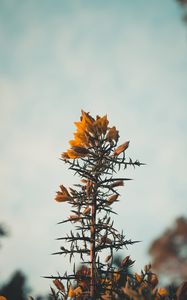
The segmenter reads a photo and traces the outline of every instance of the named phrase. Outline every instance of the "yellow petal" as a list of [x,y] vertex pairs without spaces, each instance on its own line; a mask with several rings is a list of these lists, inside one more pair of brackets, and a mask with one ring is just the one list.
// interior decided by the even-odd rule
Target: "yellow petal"
[[117,142],[119,138],[119,132],[117,131],[115,126],[111,128],[108,130],[108,132],[106,138],[108,141],[112,141],[113,140]]
[[70,215],[69,219],[72,221],[76,222],[80,220],[80,216],[76,215]]
[[55,200],[58,202],[66,202],[71,200],[71,197],[60,192],[57,192],[56,197],[55,195]]
[[88,149],[87,149],[83,147],[73,146],[72,149],[73,150],[77,153],[83,155],[81,154],[85,155],[89,153]]
[[140,275],[137,273],[135,273],[135,278],[139,283],[142,282],[142,278],[141,275]]
[[79,286],[74,290],[75,296],[81,296],[83,292],[81,287]]
[[68,293],[68,297],[72,298],[76,296],[75,292],[71,285],[70,285]]
[[158,288],[158,292],[157,290],[159,296],[164,297],[162,296],[167,296],[169,294],[167,290],[168,289],[162,288]]
[[125,151],[128,147],[130,142],[128,141],[124,143],[115,149],[114,154],[114,156],[116,156]]
[[90,140],[90,138],[87,132],[80,132],[78,131],[74,133],[75,140],[77,144],[80,143],[81,145],[89,147],[90,143],[89,138]]
[[110,196],[107,201],[109,205],[110,205],[117,200],[118,196],[117,194],[113,194],[115,195]]
[[95,122],[94,123],[95,127],[96,127],[99,133],[101,133],[105,134],[107,130],[108,123],[109,123],[107,119],[107,115],[106,115],[102,117],[97,116],[97,118]]
[[74,122],[75,126],[77,127],[77,131],[82,132],[84,132],[86,129],[86,123],[81,121],[82,122]]
[[89,115],[89,113],[87,113],[82,110],[81,113],[82,111],[82,121],[84,119],[85,122],[90,125],[94,125],[93,124],[95,120],[92,116]]
[[95,121],[92,117],[85,113],[82,118],[82,123],[85,124],[86,130],[86,132],[90,132],[93,136],[96,132],[94,123]]
[[63,152],[61,155],[62,159],[70,159],[70,158],[67,152]]
[[79,146],[80,147],[84,145],[80,139],[76,139],[74,140],[70,140],[69,143],[71,146]]
[[82,155],[71,149],[69,149],[68,151],[67,149],[68,156],[72,159],[80,158],[81,157],[85,155]]
[[114,282],[118,282],[120,279],[120,273],[118,272],[114,272],[113,277]]
[[54,282],[53,283],[57,288],[57,289],[63,292],[65,291],[65,290],[64,286],[60,280],[56,279],[52,281]]
[[70,196],[69,192],[68,191],[65,187],[65,185],[64,187],[61,183],[60,188],[63,194]]
[[122,180],[118,180],[114,182],[109,186],[112,188],[120,186],[124,186],[124,181]]
[[88,180],[86,179],[81,179],[81,182],[87,184]]
[[158,284],[158,278],[156,274],[154,273],[149,273],[148,275],[148,279],[147,279],[150,284],[154,287]]

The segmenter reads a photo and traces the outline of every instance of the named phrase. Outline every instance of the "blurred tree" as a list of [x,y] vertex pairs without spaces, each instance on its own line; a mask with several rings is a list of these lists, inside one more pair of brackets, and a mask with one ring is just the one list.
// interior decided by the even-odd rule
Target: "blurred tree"
[[183,17],[182,17],[184,22],[187,24],[187,0],[176,0],[182,8],[183,12]]
[[[15,271],[7,283],[6,283],[1,287],[0,288],[0,295],[4,296],[9,300],[32,300],[33,298],[28,296],[30,293],[31,295],[31,289],[28,285],[27,282],[27,278],[23,272],[21,271]],[[43,295],[39,295],[34,299],[37,300],[46,300],[51,299],[49,295],[41,296]]]
[[12,276],[8,282],[3,286],[2,286],[0,290],[0,294],[6,297],[10,300],[25,300],[28,298],[25,296],[29,293],[30,289],[27,285],[27,280],[25,276],[22,271],[16,271]]
[[[0,295],[3,296],[7,297],[8,300],[28,300],[28,293],[32,290],[28,287],[27,283],[27,279],[25,275],[22,271],[17,270],[17,272],[16,270],[6,284],[2,285],[4,286],[0,286]],[[0,239],[3,237],[7,237],[9,234],[9,232],[6,227],[2,224],[0,224]],[[42,296],[40,295],[36,297],[35,300],[45,300],[50,299],[49,296]]]
[[183,6],[187,4],[187,0],[177,0],[178,3]]
[[177,283],[182,280],[187,280],[187,219],[183,217],[179,217],[175,222],[174,226],[164,232],[159,238],[154,241],[150,247],[149,252],[153,258],[153,268],[158,272],[167,275],[173,282]]

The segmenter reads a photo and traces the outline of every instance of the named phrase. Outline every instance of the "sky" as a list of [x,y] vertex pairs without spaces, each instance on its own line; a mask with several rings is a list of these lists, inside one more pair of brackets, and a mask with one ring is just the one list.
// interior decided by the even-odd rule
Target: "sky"
[[187,216],[187,179],[186,175],[187,131],[187,31],[181,19],[181,9],[173,0],[98,1],[28,0],[0,0],[0,143],[1,147],[0,164],[0,203],[1,217],[0,222],[6,224],[10,232],[9,238],[3,240],[0,256],[1,265],[0,272],[1,282],[5,281],[18,268],[28,275],[29,284],[33,287],[33,295],[40,293],[46,294],[49,290],[50,282],[40,276],[61,273],[69,269],[68,259],[60,256],[50,256],[52,252],[59,250],[59,244],[54,239],[67,233],[68,227],[55,224],[68,216],[70,209],[69,205],[56,203],[53,199],[59,185],[70,186],[78,181],[59,159],[60,153],[66,150],[75,129],[73,122],[79,119],[81,109],[88,111],[94,116],[107,114],[111,126],[116,126],[120,133],[120,142],[131,140],[127,156],[148,164],[140,168],[127,170],[126,175],[135,180],[127,183],[121,191],[121,201],[114,205],[119,214],[115,221],[117,228],[123,229],[127,238],[142,241],[130,247],[124,255],[128,253],[136,260],[135,269],[139,270],[152,259],[147,254],[150,243],[162,233],[179,215]]

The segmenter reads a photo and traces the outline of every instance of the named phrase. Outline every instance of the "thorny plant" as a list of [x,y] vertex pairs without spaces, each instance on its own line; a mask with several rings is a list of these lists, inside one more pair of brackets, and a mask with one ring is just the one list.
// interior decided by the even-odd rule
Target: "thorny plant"
[[[75,122],[77,129],[74,135],[74,139],[69,141],[71,148],[66,151],[61,156],[62,161],[66,163],[72,171],[80,177],[80,184],[76,184],[74,188],[67,189],[62,184],[54,199],[58,202],[67,202],[72,206],[71,215],[65,220],[58,224],[69,222],[76,224],[76,233],[71,232],[65,236],[58,238],[58,239],[69,243],[69,247],[61,246],[60,251],[53,254],[60,254],[69,255],[70,263],[73,256],[78,254],[83,265],[77,272],[74,264],[73,273],[48,277],[53,279],[53,282],[57,289],[51,288],[53,300],[76,299],[92,300],[101,299],[174,299],[171,293],[165,289],[155,289],[158,282],[156,274],[152,273],[150,265],[146,266],[141,275],[129,273],[129,268],[134,263],[129,256],[125,257],[118,268],[113,263],[113,259],[115,252],[136,242],[126,239],[124,233],[114,228],[114,223],[111,218],[111,214],[115,214],[113,207],[113,203],[117,202],[119,198],[118,187],[123,186],[125,181],[131,180],[129,178],[116,176],[120,169],[125,170],[129,165],[134,167],[142,165],[138,160],[134,161],[130,159],[126,160],[126,151],[129,145],[129,140],[118,146],[119,133],[116,127],[109,127],[109,123],[106,116],[93,118],[90,114],[83,111],[79,122]],[[100,255],[104,251],[109,253],[103,262]],[[62,282],[66,282],[65,286]]]

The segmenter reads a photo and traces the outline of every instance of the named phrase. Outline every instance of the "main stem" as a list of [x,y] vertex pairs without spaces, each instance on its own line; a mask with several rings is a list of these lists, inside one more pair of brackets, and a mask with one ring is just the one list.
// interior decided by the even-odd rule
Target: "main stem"
[[[92,207],[90,227],[90,253],[91,273],[91,279],[90,294],[91,300],[96,300],[96,250],[95,248],[96,244],[95,240],[96,236],[96,221],[97,203],[98,183],[98,175],[100,170],[100,166],[102,158],[101,159],[100,151],[97,151],[98,156],[100,156],[100,158],[97,162],[94,169],[93,175],[95,180],[94,181],[95,183],[94,188],[92,191]],[[102,146],[102,141],[101,144]]]
[[96,197],[93,197],[92,207],[92,211],[90,231],[90,242],[91,240],[90,247],[90,253],[91,271],[91,278],[90,295],[92,300],[95,300],[95,292],[96,284],[95,280],[96,276],[96,271],[95,269],[96,265],[96,261],[95,244],[95,237],[96,229],[95,225],[96,221]]

